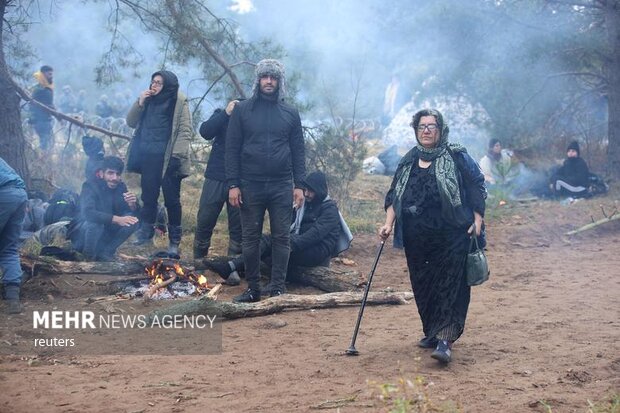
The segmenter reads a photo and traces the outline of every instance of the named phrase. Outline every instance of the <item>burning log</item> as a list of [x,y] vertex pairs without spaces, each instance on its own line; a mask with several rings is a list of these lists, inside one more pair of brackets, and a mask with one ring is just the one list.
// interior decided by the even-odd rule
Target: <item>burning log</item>
[[[363,292],[338,292],[318,295],[296,295],[288,294],[254,303],[243,303],[219,302],[205,296],[194,300],[173,305],[164,309],[156,310],[148,314],[150,321],[156,316],[160,318],[166,315],[197,315],[201,314],[216,315],[225,319],[233,319],[268,315],[287,310],[303,310],[321,308],[333,308],[337,307],[359,305],[363,297]],[[367,305],[395,305],[408,304],[413,298],[413,294],[409,292],[370,292],[367,301]]]
[[177,275],[173,273],[172,277],[171,277],[164,281],[151,283],[148,289],[144,294],[145,299],[150,299],[155,293],[161,289],[166,287],[177,280]]
[[[192,271],[183,268],[176,259],[164,259],[160,258],[152,261],[150,265],[143,269],[151,281],[148,290],[144,293],[144,297],[148,299],[152,298],[158,291],[164,288],[170,289],[169,286],[176,281],[181,280],[192,283],[196,289],[195,294],[201,294],[209,290],[206,277],[201,274],[196,274]],[[173,295],[173,291],[169,290]]]

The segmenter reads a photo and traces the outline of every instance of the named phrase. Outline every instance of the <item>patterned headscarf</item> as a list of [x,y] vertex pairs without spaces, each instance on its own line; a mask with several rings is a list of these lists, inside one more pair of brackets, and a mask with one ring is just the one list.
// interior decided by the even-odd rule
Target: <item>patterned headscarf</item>
[[[443,119],[443,115],[436,109],[425,109],[418,112],[414,115],[410,124],[414,130],[418,143],[403,159],[408,158],[413,159],[414,155],[425,161],[434,161],[432,166],[436,179],[442,203],[442,215],[447,219],[455,218],[454,212],[456,208],[460,207],[462,203],[457,175],[456,166],[451,153],[462,152],[466,152],[465,148],[458,144],[448,142],[449,128]],[[417,130],[420,120],[423,116],[433,116],[436,120],[440,134],[440,138],[437,144],[434,148],[426,148],[420,144],[417,134]],[[395,188],[396,196],[400,198],[406,187],[413,164],[411,161],[403,170]]]

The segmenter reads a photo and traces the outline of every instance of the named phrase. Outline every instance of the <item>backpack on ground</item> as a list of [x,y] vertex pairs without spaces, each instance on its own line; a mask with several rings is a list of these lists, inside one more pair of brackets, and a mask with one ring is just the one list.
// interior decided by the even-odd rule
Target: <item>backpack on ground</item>
[[79,195],[74,191],[67,189],[59,189],[54,193],[49,201],[49,205],[45,213],[44,220],[44,224],[47,225],[61,221],[67,220],[68,221],[77,216]]

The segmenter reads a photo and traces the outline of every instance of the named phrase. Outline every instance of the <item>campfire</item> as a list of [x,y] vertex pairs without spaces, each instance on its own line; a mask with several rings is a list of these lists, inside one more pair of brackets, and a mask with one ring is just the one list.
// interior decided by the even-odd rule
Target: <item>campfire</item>
[[190,286],[190,289],[185,288],[183,295],[201,295],[210,290],[211,286],[208,285],[206,277],[201,274],[197,274],[192,271],[182,267],[177,260],[163,258],[159,258],[152,261],[151,264],[145,267],[145,272],[149,279],[148,289],[144,292],[144,296],[151,298],[155,295],[160,294],[160,291],[166,291],[173,297],[179,296],[179,288],[173,288],[173,283],[179,282]]

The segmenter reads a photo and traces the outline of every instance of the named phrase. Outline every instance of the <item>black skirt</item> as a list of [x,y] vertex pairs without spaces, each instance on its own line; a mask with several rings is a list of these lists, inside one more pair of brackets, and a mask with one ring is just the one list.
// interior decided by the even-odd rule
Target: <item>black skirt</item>
[[404,198],[406,208],[403,216],[403,240],[411,284],[425,336],[452,341],[457,340],[463,332],[470,299],[470,288],[466,283],[465,264],[469,246],[469,237],[466,227],[458,227],[443,219],[441,212],[441,203],[435,177],[430,168],[424,170],[414,166]]

